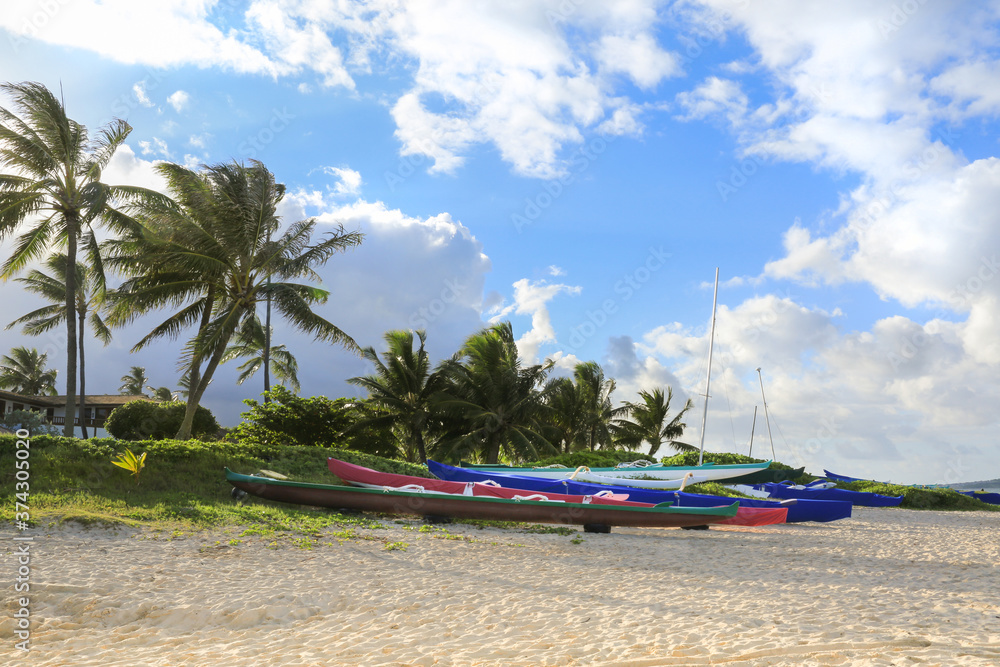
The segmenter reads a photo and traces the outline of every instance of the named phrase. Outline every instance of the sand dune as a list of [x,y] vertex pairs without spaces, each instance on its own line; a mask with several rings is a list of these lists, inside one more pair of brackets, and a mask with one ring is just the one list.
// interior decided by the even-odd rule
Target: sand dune
[[[27,657],[13,648],[12,588],[6,586],[0,662],[19,660],[32,665],[620,665],[1000,665],[1000,514],[856,508],[852,519],[829,524],[795,524],[761,528],[715,527],[708,531],[616,528],[610,535],[585,535],[578,545],[567,535],[539,535],[453,525],[426,534],[389,521],[385,530],[360,531],[371,539],[341,540],[331,534],[312,549],[299,549],[286,539],[273,549],[262,538],[239,538],[238,533],[206,533],[174,539],[145,532],[68,529],[36,533],[32,554],[32,649]],[[4,545],[12,545],[13,531],[4,532]]]

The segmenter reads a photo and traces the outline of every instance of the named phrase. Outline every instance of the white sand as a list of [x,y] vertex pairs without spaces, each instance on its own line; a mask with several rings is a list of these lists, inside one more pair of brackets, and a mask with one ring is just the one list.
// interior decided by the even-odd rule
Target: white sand
[[[473,540],[442,539],[444,532],[421,533],[390,522],[384,531],[360,531],[377,539],[341,541],[331,535],[312,551],[298,548],[285,539],[277,550],[258,537],[227,545],[233,534],[202,534],[174,539],[136,532],[65,530],[37,534],[31,550],[32,651],[26,656],[13,648],[13,566],[4,567],[4,615],[0,622],[0,663],[41,665],[723,665],[1000,665],[1000,513],[967,513],[855,508],[854,518],[829,524],[797,524],[762,528],[718,527],[702,531],[615,528],[611,535],[584,535],[580,545],[563,535],[540,535],[449,525],[448,534]],[[7,563],[13,562],[12,530],[0,534]],[[406,549],[386,550],[390,542],[406,542]]]

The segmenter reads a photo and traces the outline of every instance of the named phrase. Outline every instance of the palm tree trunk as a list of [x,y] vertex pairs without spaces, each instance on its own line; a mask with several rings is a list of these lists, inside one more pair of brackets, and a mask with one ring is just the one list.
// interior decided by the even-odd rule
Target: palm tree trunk
[[67,243],[66,299],[67,344],[66,398],[65,409],[65,422],[63,435],[71,438],[75,436],[77,363],[77,319],[71,315],[76,311],[76,267],[78,220],[68,215],[66,221]]
[[182,440],[190,439],[193,425],[193,420],[201,398],[211,381],[215,371],[224,355],[226,345],[219,345],[213,353],[205,370],[204,374],[195,385],[194,378],[197,369],[192,368],[192,380],[183,421],[175,438]]
[[79,401],[82,436],[83,440],[88,438],[88,433],[86,423],[86,407],[85,402],[86,398],[85,387],[85,357],[84,353],[85,333],[85,326],[86,310],[81,310],[79,314],[78,332],[79,348],[79,388],[80,394]]
[[418,455],[422,464],[426,464],[427,460],[427,456],[423,437],[423,433],[421,429],[417,428],[415,430],[415,440],[417,447]]
[[[270,398],[268,394],[270,390],[270,358],[271,336],[271,294],[269,289],[267,296],[266,303],[265,330],[264,328],[265,337],[264,346],[262,357],[263,364],[264,392],[264,403],[270,403]],[[270,275],[268,275],[267,282],[269,288],[270,286]]]

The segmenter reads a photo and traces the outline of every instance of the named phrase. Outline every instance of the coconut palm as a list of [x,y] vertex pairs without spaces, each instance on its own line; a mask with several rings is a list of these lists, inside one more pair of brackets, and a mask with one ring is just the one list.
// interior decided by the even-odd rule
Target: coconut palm
[[0,388],[27,396],[56,395],[55,385],[57,373],[56,369],[46,369],[47,361],[47,354],[38,352],[35,348],[28,349],[24,346],[12,348],[10,355],[4,355],[0,361]]
[[607,448],[613,445],[612,428],[615,420],[625,414],[626,410],[624,406],[614,407],[611,396],[617,386],[615,380],[605,377],[603,370],[597,362],[584,362],[576,365],[573,373],[581,408],[580,437],[584,448],[594,451],[599,448]]
[[546,385],[545,395],[547,405],[549,409],[545,419],[546,427],[546,437],[556,448],[561,453],[571,453],[579,443],[582,419],[582,408],[578,389],[571,378],[566,377],[552,378]]
[[458,354],[441,365],[449,381],[448,397],[439,403],[454,420],[442,443],[442,450],[453,458],[467,454],[476,454],[487,463],[498,463],[501,452],[513,460],[537,459],[543,454],[555,453],[555,448],[544,436],[545,395],[541,388],[551,364],[524,367],[520,362],[510,323],[505,321],[470,336]]
[[[65,244],[67,265],[65,300],[66,312],[73,312],[77,288],[75,270],[79,243],[84,233],[103,220],[115,226],[117,217],[109,203],[114,196],[128,190],[108,187],[100,181],[101,175],[117,148],[123,143],[132,128],[124,121],[116,119],[103,127],[92,140],[86,128],[67,116],[63,103],[39,82],[5,83],[0,89],[12,98],[14,112],[0,106],[0,189],[0,240],[27,227],[16,240],[13,253],[0,267],[0,278],[8,278],[43,256],[52,243]],[[67,345],[65,436],[73,436],[77,404],[77,345]],[[90,234],[85,245],[98,275],[103,277],[94,237]],[[77,318],[66,317],[67,341],[77,341]]]
[[119,379],[122,383],[119,388],[120,395],[142,395],[148,379],[144,367],[138,366],[132,366],[128,374],[124,375]]
[[676,441],[682,434],[686,426],[681,420],[684,415],[694,405],[690,399],[685,404],[683,408],[672,418],[668,420],[670,405],[672,398],[672,388],[668,387],[666,396],[659,387],[652,391],[640,390],[639,397],[643,400],[638,403],[627,402],[625,405],[630,419],[622,419],[617,422],[616,434],[618,442],[629,449],[638,450],[643,442],[650,445],[649,455],[654,456],[665,442],[678,451],[695,450],[693,446]]
[[[20,324],[24,333],[30,335],[38,335],[47,332],[64,323],[66,318],[67,260],[65,254],[52,254],[44,263],[50,274],[34,268],[28,275],[16,280],[24,285],[26,290],[39,295],[51,303],[26,314],[10,323],[7,329]],[[78,262],[76,266],[76,276],[77,296],[75,306],[75,315],[78,321],[77,331],[78,337],[77,343],[79,364],[79,407],[81,414],[85,414],[86,379],[85,348],[86,332],[88,320],[94,337],[107,345],[112,336],[99,311],[103,291],[97,288],[92,269]],[[82,437],[87,438],[86,420],[81,419]]]
[[[299,392],[301,388],[297,375],[298,368],[297,361],[284,345],[269,345],[262,326],[253,332],[251,340],[238,339],[226,349],[221,364],[232,360],[246,358],[245,362],[238,367],[241,372],[237,379],[237,384],[241,385],[265,365],[264,357],[268,355],[268,367],[277,379],[295,393]],[[266,375],[264,390],[265,394],[271,388]]]
[[132,347],[135,352],[164,337],[176,338],[184,328],[195,326],[195,334],[187,341],[179,366],[189,380],[186,414],[176,437],[189,439],[195,411],[231,341],[252,339],[257,322],[256,307],[270,296],[274,309],[296,328],[317,338],[361,352],[351,337],[312,310],[311,305],[325,303],[329,293],[316,287],[287,281],[297,278],[320,281],[313,267],[321,266],[335,253],[360,244],[363,235],[339,227],[314,246],[309,243],[317,222],[313,219],[296,222],[278,236],[279,219],[275,210],[285,191],[261,162],[252,161],[249,166],[235,162],[205,167],[200,173],[169,162],[157,166],[177,203],[151,198],[140,200],[128,210],[138,223],[107,243],[108,263],[129,276],[116,292],[110,322],[124,325],[150,310],[163,307],[180,308]]
[[161,402],[168,402],[176,400],[178,395],[176,392],[172,392],[168,387],[164,386],[156,388],[150,387],[145,387],[151,391],[151,397],[154,401]]
[[421,330],[415,332],[420,346],[414,351],[414,332],[401,330],[387,332],[384,337],[387,347],[381,359],[372,347],[362,349],[363,357],[375,365],[375,374],[351,378],[347,381],[366,389],[370,395],[366,403],[377,408],[377,413],[362,422],[359,426],[372,427],[396,426],[402,437],[402,449],[423,464],[427,459],[426,435],[442,416],[435,402],[447,385],[445,375],[439,371],[432,371],[429,356],[425,349],[426,333]]

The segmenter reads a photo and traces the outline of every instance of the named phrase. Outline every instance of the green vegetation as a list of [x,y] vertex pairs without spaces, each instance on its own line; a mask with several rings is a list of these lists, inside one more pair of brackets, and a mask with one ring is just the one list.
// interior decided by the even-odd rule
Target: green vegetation
[[147,454],[145,451],[137,457],[131,450],[126,449],[124,453],[118,455],[117,459],[112,459],[112,464],[128,471],[135,477],[137,485],[139,480],[139,476],[144,467]]
[[[185,416],[186,404],[180,401],[169,401],[155,402],[139,399],[115,408],[106,420],[104,427],[112,437],[124,440],[160,440],[173,436],[181,426]],[[207,408],[198,405],[191,429],[194,437],[213,437],[220,429],[218,422]]]
[[[332,484],[341,482],[327,470],[326,458],[331,455],[355,464],[394,473],[430,477],[426,467],[345,449],[295,446],[260,446],[234,443],[171,440],[131,442],[128,448],[110,438],[85,440],[39,435],[30,439],[31,489],[29,501],[32,524],[53,526],[69,522],[96,527],[144,527],[174,539],[207,529],[238,530],[237,536],[229,538],[230,546],[252,537],[270,540],[273,547],[286,542],[303,549],[313,548],[327,540],[380,539],[388,550],[406,550],[405,542],[389,542],[360,531],[380,530],[385,526],[372,515],[355,515],[293,506],[252,498],[236,502],[222,472],[225,467],[248,474],[268,469],[301,481]],[[560,526],[542,526],[513,522],[461,521],[474,526],[575,536],[575,528]],[[146,457],[142,484],[137,486],[131,477],[116,469],[113,459],[126,460],[130,451],[135,458]],[[0,434],[0,459],[13,460],[17,437]],[[0,497],[15,497],[15,477],[10,470],[0,478]],[[14,521],[14,502],[0,505],[0,523]],[[448,533],[443,529],[421,525],[419,533]],[[444,535],[451,540],[467,538]],[[397,522],[411,524],[420,519]]]

